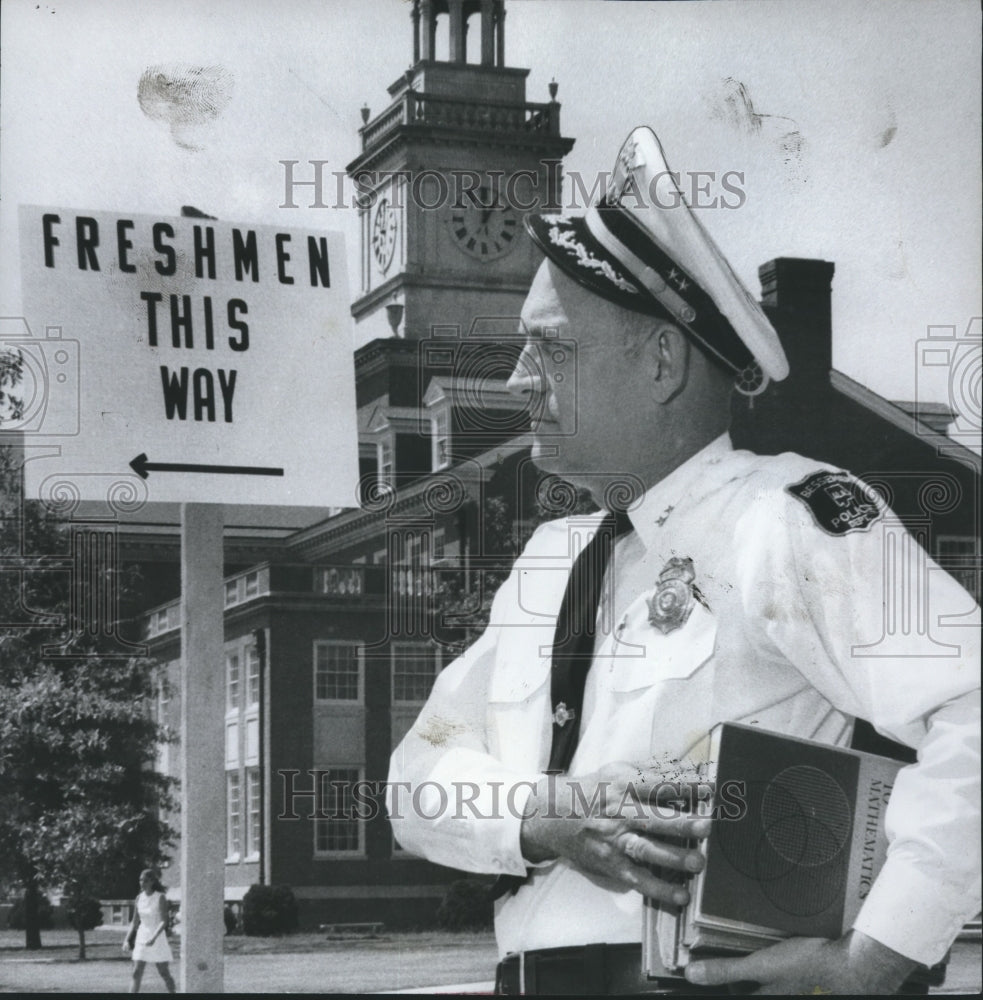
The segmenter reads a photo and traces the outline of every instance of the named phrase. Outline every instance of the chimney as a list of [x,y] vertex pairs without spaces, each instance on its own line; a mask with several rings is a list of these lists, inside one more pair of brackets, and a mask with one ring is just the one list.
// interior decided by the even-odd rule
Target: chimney
[[790,380],[797,382],[805,377],[814,385],[818,382],[826,383],[832,366],[831,283],[835,268],[834,263],[821,260],[783,257],[771,260],[759,267],[759,277],[762,287],[762,303],[776,327],[787,355],[790,368]]

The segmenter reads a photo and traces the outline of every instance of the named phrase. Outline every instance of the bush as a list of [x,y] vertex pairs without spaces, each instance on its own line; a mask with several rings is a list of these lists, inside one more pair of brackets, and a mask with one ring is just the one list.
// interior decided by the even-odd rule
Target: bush
[[494,908],[489,883],[478,879],[468,878],[452,882],[438,908],[436,916],[439,926],[446,930],[457,931],[486,929],[492,926]]
[[223,915],[226,934],[234,933],[237,929],[238,921],[235,912],[232,906],[226,904],[224,908],[224,913]]
[[84,931],[91,930],[103,923],[103,915],[101,906],[98,900],[92,897],[83,897],[80,901],[69,903],[66,909],[66,914],[69,925],[75,929]]
[[[39,897],[39,929],[44,930],[51,930],[54,925],[54,912],[51,902],[45,894],[41,893]],[[24,905],[24,900],[22,895],[14,903],[8,918],[8,925],[11,930],[25,930]]]
[[279,935],[296,930],[298,923],[298,909],[295,897],[290,887],[286,885],[272,886],[253,884],[243,898],[242,918],[243,930],[246,935],[257,936]]

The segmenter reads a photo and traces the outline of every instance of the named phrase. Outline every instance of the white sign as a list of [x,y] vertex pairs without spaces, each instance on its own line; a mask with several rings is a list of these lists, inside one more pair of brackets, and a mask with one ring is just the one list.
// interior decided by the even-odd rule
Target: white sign
[[8,319],[0,349],[22,357],[20,421],[3,429],[22,429],[27,450],[26,487],[29,496],[47,496],[55,482],[69,482],[83,500],[104,500],[115,482],[135,488],[149,500],[327,506],[355,506],[358,471],[352,332],[342,234],[210,220],[20,206],[20,231],[25,324],[12,337]]

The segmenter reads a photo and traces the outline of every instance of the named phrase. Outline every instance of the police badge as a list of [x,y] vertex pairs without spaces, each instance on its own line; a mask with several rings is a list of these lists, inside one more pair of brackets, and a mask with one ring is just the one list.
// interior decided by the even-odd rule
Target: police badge
[[691,613],[696,599],[695,574],[692,559],[673,557],[666,564],[660,574],[654,595],[647,601],[649,612],[648,621],[663,634],[668,634],[685,624]]

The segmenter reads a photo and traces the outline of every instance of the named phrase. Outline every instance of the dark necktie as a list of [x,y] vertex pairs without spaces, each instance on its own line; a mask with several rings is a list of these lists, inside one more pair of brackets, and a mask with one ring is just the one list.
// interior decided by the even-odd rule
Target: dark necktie
[[[594,654],[598,612],[605,572],[617,537],[632,530],[630,519],[624,512],[608,513],[600,523],[594,536],[574,561],[557,619],[552,651],[551,686],[551,704],[553,708],[552,738],[548,772],[559,773],[566,771],[572,759],[579,740],[585,685]],[[496,899],[508,892],[515,893],[528,876],[502,875],[492,888],[492,898]]]
[[577,557],[572,568],[558,616],[554,637],[551,676],[551,704],[553,708],[552,742],[548,768],[549,772],[561,773],[567,770],[579,740],[586,678],[593,659],[599,606],[605,572],[617,537],[632,529],[628,516],[622,512],[607,514],[600,523],[594,536]]

